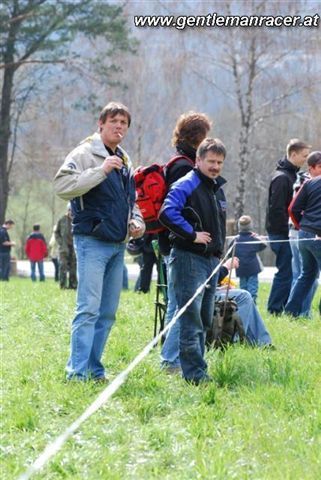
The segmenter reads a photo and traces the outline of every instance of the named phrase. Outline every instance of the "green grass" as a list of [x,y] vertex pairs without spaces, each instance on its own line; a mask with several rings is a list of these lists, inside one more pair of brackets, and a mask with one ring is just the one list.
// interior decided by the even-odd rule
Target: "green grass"
[[[159,370],[159,348],[155,348],[108,403],[88,420],[44,469],[33,478],[50,480],[57,479],[165,479],[176,480],[205,479],[276,479],[284,480],[319,479],[321,474],[321,327],[315,303],[312,320],[291,321],[289,317],[275,318],[267,316],[265,308],[269,285],[261,285],[260,308],[277,348],[275,352],[237,346],[223,354],[213,350],[207,354],[209,369],[216,381],[208,387],[191,387],[178,377],[168,376]],[[90,383],[65,383],[64,368],[69,349],[69,329],[76,294],[72,291],[61,291],[51,279],[44,284],[32,284],[28,279],[13,279],[7,284],[1,284],[1,342],[2,346],[1,365],[2,398],[1,435],[1,478],[14,479],[32,463],[47,445],[79,416],[105,387]],[[140,295],[124,291],[117,320],[106,348],[104,359],[110,379],[114,378],[136,356],[153,336],[154,294]]]

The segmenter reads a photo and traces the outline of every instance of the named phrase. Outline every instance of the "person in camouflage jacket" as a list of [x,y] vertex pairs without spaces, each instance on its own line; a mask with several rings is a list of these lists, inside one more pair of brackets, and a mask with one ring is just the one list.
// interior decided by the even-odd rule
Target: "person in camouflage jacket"
[[68,207],[67,213],[58,220],[55,232],[56,241],[58,245],[59,259],[59,278],[60,288],[64,289],[68,288],[73,289],[77,289],[76,261],[76,257],[73,244],[72,227],[71,208]]

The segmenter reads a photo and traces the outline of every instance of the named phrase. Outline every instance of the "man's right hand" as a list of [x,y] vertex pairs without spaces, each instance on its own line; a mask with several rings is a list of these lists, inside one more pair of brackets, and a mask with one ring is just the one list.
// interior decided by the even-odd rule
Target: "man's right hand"
[[102,166],[106,175],[107,175],[114,169],[120,170],[121,169],[123,165],[122,161],[118,156],[114,155],[112,156],[106,157],[104,161]]
[[210,234],[207,232],[196,232],[196,237],[193,243],[207,244],[211,242],[212,239]]
[[229,258],[223,265],[225,267],[229,270],[231,270],[233,268],[239,268],[239,258],[234,256],[233,258]]

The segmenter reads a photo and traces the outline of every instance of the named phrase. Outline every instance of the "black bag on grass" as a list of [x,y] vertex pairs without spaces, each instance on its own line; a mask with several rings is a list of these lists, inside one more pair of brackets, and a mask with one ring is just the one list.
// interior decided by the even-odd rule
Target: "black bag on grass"
[[245,342],[245,331],[240,317],[238,313],[238,309],[237,304],[233,298],[229,298],[226,300],[220,300],[215,302],[213,321],[211,329],[207,331],[206,340],[206,344],[207,348],[220,348],[222,349],[228,345],[233,343],[237,334],[238,334],[240,342]]

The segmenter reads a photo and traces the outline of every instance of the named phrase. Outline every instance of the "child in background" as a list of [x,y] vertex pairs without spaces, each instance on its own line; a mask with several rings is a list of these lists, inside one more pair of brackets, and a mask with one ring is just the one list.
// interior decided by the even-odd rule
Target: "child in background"
[[240,217],[238,224],[238,229],[239,233],[235,238],[236,245],[235,250],[235,256],[239,258],[239,266],[236,270],[236,275],[240,280],[240,288],[248,291],[251,295],[255,304],[258,292],[258,275],[262,270],[262,263],[258,256],[258,253],[266,248],[267,244],[263,241],[259,235],[253,232],[252,218],[246,214]]

